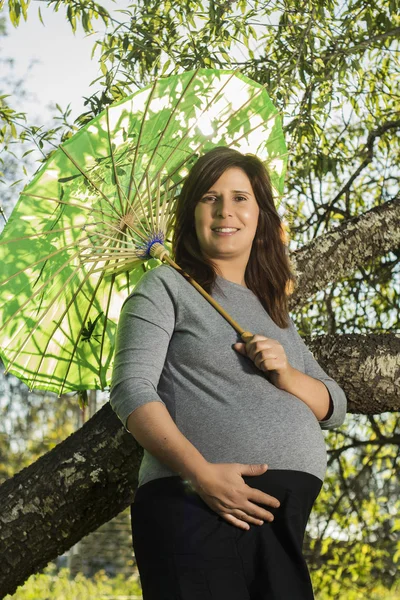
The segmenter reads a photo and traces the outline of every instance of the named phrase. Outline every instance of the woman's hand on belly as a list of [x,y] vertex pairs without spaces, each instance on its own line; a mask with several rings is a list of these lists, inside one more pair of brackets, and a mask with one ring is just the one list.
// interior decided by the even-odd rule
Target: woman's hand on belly
[[277,508],[280,504],[278,499],[246,484],[242,475],[259,476],[267,470],[268,466],[234,463],[208,463],[206,469],[196,477],[196,482],[191,482],[192,487],[209,507],[229,523],[243,529],[250,529],[249,523],[262,525],[265,520],[271,521],[275,518],[272,513],[257,506],[254,502]]

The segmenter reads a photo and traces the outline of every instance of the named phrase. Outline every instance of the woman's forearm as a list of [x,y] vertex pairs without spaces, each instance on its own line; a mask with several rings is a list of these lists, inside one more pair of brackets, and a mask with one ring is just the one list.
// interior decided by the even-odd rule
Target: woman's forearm
[[183,479],[191,482],[195,482],[199,473],[203,473],[209,464],[197,449],[180,431],[171,417],[165,405],[158,401],[153,401],[141,406],[129,415],[127,422],[127,427],[140,445],[161,462]]
[[308,375],[290,366],[287,376],[278,381],[278,387],[296,396],[301,400],[308,405],[315,415],[319,422],[325,420],[330,416],[333,409],[333,404],[328,390],[323,382]]

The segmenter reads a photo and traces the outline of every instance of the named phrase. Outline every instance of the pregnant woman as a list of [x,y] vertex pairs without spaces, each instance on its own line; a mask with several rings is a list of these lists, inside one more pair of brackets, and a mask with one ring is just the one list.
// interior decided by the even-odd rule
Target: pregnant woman
[[323,484],[326,468],[326,449],[322,429],[336,428],[344,422],[348,400],[340,386],[322,369],[304,343],[287,311],[288,289],[293,280],[280,218],[275,206],[268,171],[257,157],[219,146],[200,157],[185,180],[178,202],[172,250],[177,263],[213,296],[241,326],[255,334],[247,344],[209,302],[173,267],[163,264],[145,273],[123,305],[118,326],[110,404],[124,425],[144,449],[136,494],[131,508],[132,542],[145,600],[309,600],[314,597],[309,571],[302,552],[303,538],[311,510]]

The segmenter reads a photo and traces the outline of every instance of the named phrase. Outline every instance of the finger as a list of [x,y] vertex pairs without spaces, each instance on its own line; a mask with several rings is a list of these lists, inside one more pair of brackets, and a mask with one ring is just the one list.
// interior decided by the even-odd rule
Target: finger
[[247,356],[246,346],[245,343],[238,342],[232,346],[236,351],[245,356]]
[[246,506],[246,510],[248,515],[258,524],[259,521],[263,522],[266,521],[272,522],[274,520],[274,516],[271,512],[266,510],[256,505],[249,502]]
[[274,370],[276,369],[276,363],[277,357],[275,356],[269,356],[265,358],[261,357],[263,356],[258,356],[254,362],[259,369],[263,371]]
[[[247,355],[251,357],[254,362],[256,361],[257,357],[259,357],[263,354],[271,354],[275,355],[274,348],[272,344],[263,343],[259,343],[256,345],[246,345],[246,349]],[[253,344],[250,341],[249,344]]]
[[245,530],[249,530],[251,526],[247,523],[234,517],[234,516],[229,514],[227,515],[223,515],[223,517],[227,522]]
[[248,500],[260,504],[270,506],[276,508],[280,507],[280,503],[279,499],[271,495],[265,493],[250,486],[248,486],[252,492],[247,494]]
[[268,342],[272,341],[272,338],[268,338],[259,334],[254,334],[252,338],[249,340],[251,343],[259,341],[268,341]]
[[263,516],[256,514],[254,509],[258,509],[259,513],[261,509],[259,509],[254,505],[249,504],[249,508],[246,512],[239,509],[235,509],[235,512],[232,511],[232,515],[248,523],[252,524],[261,525],[264,523]]

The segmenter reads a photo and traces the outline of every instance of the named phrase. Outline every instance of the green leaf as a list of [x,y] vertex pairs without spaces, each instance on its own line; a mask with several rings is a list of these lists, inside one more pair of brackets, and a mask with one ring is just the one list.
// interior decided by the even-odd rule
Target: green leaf
[[44,25],[45,25],[43,21],[40,7],[38,7],[38,13],[39,19],[43,26]]
[[162,76],[167,72],[170,65],[171,65],[172,61],[171,59],[168,59],[164,65],[162,69],[161,76]]
[[27,9],[28,5],[25,0],[20,0],[22,11],[23,16],[25,21],[27,20]]
[[86,407],[88,406],[88,395],[87,390],[79,390],[78,393],[78,400],[80,409],[82,410]]
[[10,188],[13,187],[22,181],[24,180],[22,179],[20,179],[14,182],[10,185]]

